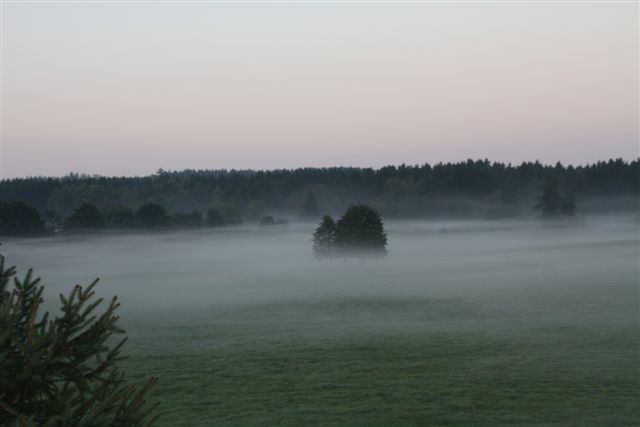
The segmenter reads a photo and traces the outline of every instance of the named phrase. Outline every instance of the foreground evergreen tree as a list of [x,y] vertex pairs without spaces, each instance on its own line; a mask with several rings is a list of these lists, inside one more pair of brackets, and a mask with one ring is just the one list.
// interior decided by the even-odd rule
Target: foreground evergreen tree
[[[124,333],[116,324],[118,319],[115,312],[119,305],[116,298],[112,299],[103,314],[95,313],[102,300],[94,298],[95,281],[85,288],[76,284],[69,296],[60,295],[61,313],[59,317],[49,318],[48,312],[40,316],[39,309],[43,301],[43,289],[38,278],[34,278],[30,269],[22,280],[17,278],[15,268],[5,268],[4,258],[0,255],[0,425],[25,426],[151,426],[155,420],[150,411],[154,409],[145,403],[145,394],[155,382],[153,378],[141,387],[130,385],[116,363],[124,358],[120,353],[126,338],[116,341],[114,335]],[[13,278],[13,287],[8,288]]]
[[314,232],[312,239],[314,256],[319,259],[335,257],[335,241],[336,225],[334,219],[328,215],[323,215],[321,222]]
[[386,248],[387,240],[382,221],[377,211],[366,205],[354,205],[347,209],[344,215],[336,222],[335,243],[337,250],[344,256],[384,256],[386,253]]

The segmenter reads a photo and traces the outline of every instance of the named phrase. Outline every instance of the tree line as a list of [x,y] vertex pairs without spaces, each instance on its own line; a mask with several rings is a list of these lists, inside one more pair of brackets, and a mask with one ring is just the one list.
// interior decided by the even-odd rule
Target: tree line
[[34,177],[0,181],[0,201],[22,200],[42,213],[49,210],[64,218],[83,203],[91,203],[103,211],[119,206],[135,210],[146,203],[159,204],[170,212],[206,211],[213,206],[220,211],[237,211],[241,217],[258,219],[265,215],[315,216],[319,213],[337,214],[353,204],[364,203],[374,207],[385,217],[396,217],[485,214],[508,215],[517,214],[520,208],[531,211],[544,176],[551,175],[579,201],[592,196],[640,195],[640,162],[613,159],[582,166],[544,165],[538,162],[526,162],[516,165],[477,160],[453,163],[389,166],[377,169],[346,167],[260,171],[220,170],[188,170],[177,172],[159,171],[151,176],[139,177],[103,177],[72,174],[61,178]]
[[[38,210],[22,201],[5,202],[0,200],[0,236],[33,236],[57,233],[61,231],[113,229],[146,229],[179,228],[219,227],[242,224],[243,220],[239,211],[228,209],[220,210],[213,208],[208,209],[205,214],[197,210],[189,212],[179,212],[171,214],[161,205],[153,203],[145,203],[136,210],[120,206],[115,206],[105,209],[100,209],[91,203],[83,203],[72,211],[66,218],[62,218],[54,212],[46,211],[41,215]],[[287,224],[284,219],[276,219],[270,215],[264,215],[256,223],[262,226],[278,225]]]

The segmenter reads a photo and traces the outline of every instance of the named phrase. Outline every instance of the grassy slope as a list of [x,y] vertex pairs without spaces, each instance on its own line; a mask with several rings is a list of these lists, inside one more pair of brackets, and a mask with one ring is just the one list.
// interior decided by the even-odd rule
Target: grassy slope
[[[159,375],[160,379],[152,397],[162,402],[160,425],[281,425],[458,425],[462,426],[521,425],[637,425],[640,418],[640,377],[637,324],[626,322],[577,322],[537,321],[534,328],[528,321],[496,322],[490,319],[470,319],[455,327],[439,328],[437,320],[434,327],[408,327],[407,333],[340,334],[338,323],[325,339],[321,330],[314,337],[311,324],[285,327],[274,322],[253,323],[244,321],[220,329],[205,325],[186,327],[165,338],[177,345],[170,350],[134,355],[127,363],[129,372]],[[208,350],[207,341],[217,337],[227,344]],[[387,321],[390,315],[379,302],[375,307]],[[421,301],[406,301],[407,311],[416,309]],[[393,302],[391,311],[402,311],[402,303]]]

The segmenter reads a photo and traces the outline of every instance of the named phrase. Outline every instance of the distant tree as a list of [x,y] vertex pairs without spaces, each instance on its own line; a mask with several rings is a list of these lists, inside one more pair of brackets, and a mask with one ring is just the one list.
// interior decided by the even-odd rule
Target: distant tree
[[102,212],[109,227],[124,228],[131,228],[136,226],[135,216],[133,210],[127,207],[119,206],[114,206]]
[[173,215],[171,219],[173,224],[178,227],[185,227],[189,228],[200,227],[204,223],[202,214],[199,210],[195,210],[190,213],[177,213]]
[[13,236],[41,235],[46,233],[45,223],[37,210],[22,201],[14,201],[10,202],[0,201],[0,235]]
[[205,224],[208,226],[213,227],[218,227],[223,226],[225,225],[225,221],[222,215],[217,209],[213,208],[212,208],[207,211],[207,212]]
[[[116,363],[124,358],[120,353],[125,340],[114,341],[116,334],[124,333],[117,325],[118,317],[114,314],[119,305],[115,297],[101,315],[95,312],[102,299],[94,299],[95,280],[86,288],[76,285],[68,296],[60,295],[61,307],[59,316],[50,318],[48,313],[40,314],[40,308],[43,302],[43,288],[29,270],[23,279],[15,278],[16,268],[5,268],[4,257],[0,256],[0,425],[25,426],[152,426],[155,419],[145,401],[145,394],[156,381],[153,377],[140,388],[129,383]],[[13,278],[13,287],[9,286]]]
[[261,218],[265,210],[265,203],[259,200],[253,200],[249,202],[246,211],[246,216],[248,220],[255,220]]
[[242,217],[240,212],[234,205],[228,204],[223,204],[220,208],[220,212],[224,219],[225,225],[236,225],[242,223]]
[[316,199],[312,191],[308,191],[306,194],[305,199],[302,206],[302,215],[306,217],[316,217],[318,214],[318,207]]
[[514,174],[509,174],[506,178],[499,193],[501,203],[506,204],[516,204],[519,199],[518,193],[519,189],[519,185],[517,180]]
[[324,215],[319,225],[314,232],[312,239],[314,256],[319,259],[328,258],[332,258],[335,254],[336,223],[332,217],[328,215]]
[[538,202],[535,208],[541,211],[541,217],[546,218],[554,217],[559,214],[562,200],[560,196],[558,179],[551,174],[547,174],[543,178],[541,186],[541,193],[538,198]]
[[541,217],[546,218],[556,217],[560,215],[571,217],[575,216],[576,208],[574,197],[570,191],[567,189],[561,197],[559,188],[560,186],[557,178],[552,175],[545,175],[541,187],[541,194],[538,199],[537,209],[541,210]]
[[336,222],[335,241],[336,247],[343,256],[348,256],[352,255],[360,257],[365,256],[384,256],[386,253],[386,248],[387,240],[382,221],[377,211],[366,205],[354,205],[347,209],[343,216]]
[[575,201],[571,193],[567,192],[562,198],[561,203],[560,210],[562,214],[566,216],[571,217],[575,216],[576,208]]
[[62,225],[62,220],[60,216],[54,211],[50,210],[46,210],[43,215],[43,219],[45,224],[45,227],[48,233],[51,234],[55,233],[61,229]]
[[168,215],[166,210],[161,205],[153,203],[147,203],[143,205],[136,211],[135,216],[136,220],[144,226],[148,228],[154,228],[166,226],[170,223],[170,218]]
[[91,229],[104,228],[106,224],[104,217],[95,205],[88,203],[83,203],[73,211],[71,215],[65,220],[65,228],[72,229]]

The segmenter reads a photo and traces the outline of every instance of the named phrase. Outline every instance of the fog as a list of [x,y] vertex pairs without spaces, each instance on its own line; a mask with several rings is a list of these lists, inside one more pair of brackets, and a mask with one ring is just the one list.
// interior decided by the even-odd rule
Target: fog
[[16,264],[21,275],[32,266],[45,285],[46,309],[57,307],[57,294],[68,292],[75,283],[86,284],[99,276],[98,294],[107,297],[119,295],[121,323],[130,335],[129,352],[179,352],[187,348],[259,347],[285,343],[318,344],[356,338],[412,336],[426,331],[438,333],[452,331],[467,333],[523,334],[533,328],[583,327],[592,328],[638,325],[639,242],[637,218],[630,216],[593,216],[573,225],[545,225],[537,221],[467,221],[387,222],[388,256],[379,260],[348,260],[318,261],[312,255],[310,239],[314,224],[296,223],[281,227],[251,227],[136,234],[123,233],[34,239],[4,239],[2,251],[10,265]]

